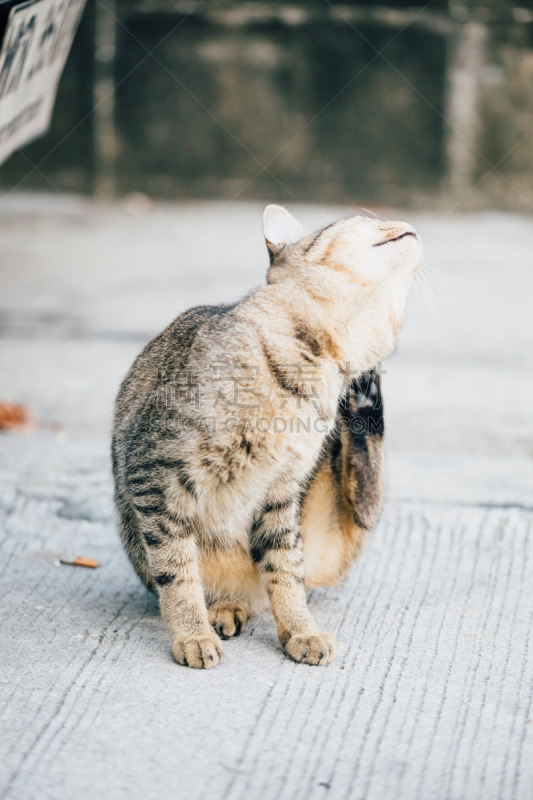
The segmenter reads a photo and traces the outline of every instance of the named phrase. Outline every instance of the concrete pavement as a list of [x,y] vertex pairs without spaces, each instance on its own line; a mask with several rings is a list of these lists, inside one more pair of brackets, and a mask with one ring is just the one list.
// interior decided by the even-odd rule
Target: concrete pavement
[[[310,601],[318,621],[339,638],[339,657],[325,670],[294,664],[282,655],[270,616],[256,618],[241,638],[225,643],[226,657],[216,670],[203,674],[174,665],[155,600],[138,583],[117,541],[112,507],[108,449],[111,409],[118,383],[144,342],[189,305],[234,299],[263,280],[266,264],[258,204],[193,203],[178,205],[151,204],[139,197],[104,206],[79,198],[16,194],[0,199],[0,399],[26,403],[39,423],[32,432],[0,435],[0,659],[0,797],[18,800],[88,798],[291,798],[527,800],[533,794],[533,668],[531,647],[533,555],[533,422],[531,417],[533,332],[531,321],[533,226],[530,218],[495,214],[460,216],[403,212],[422,234],[432,299],[414,291],[397,352],[384,366],[389,475],[387,505],[362,557],[342,587],[312,591]],[[292,208],[311,229],[353,211],[349,208]],[[59,557],[80,554],[99,558],[103,566],[93,571],[58,565]]]

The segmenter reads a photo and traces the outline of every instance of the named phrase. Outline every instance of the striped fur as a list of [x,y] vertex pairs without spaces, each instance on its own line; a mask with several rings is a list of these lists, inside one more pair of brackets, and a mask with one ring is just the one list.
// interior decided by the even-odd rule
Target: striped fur
[[381,390],[375,364],[393,349],[411,282],[420,262],[420,243],[410,226],[356,217],[333,224],[311,236],[304,236],[295,220],[283,208],[267,207],[264,230],[271,261],[266,284],[235,305],[195,308],[181,315],[138,356],[120,388],[116,404],[112,450],[116,500],[123,544],[141,580],[158,594],[162,615],[169,629],[175,660],[193,667],[213,667],[222,657],[221,640],[241,633],[251,612],[270,603],[281,643],[293,659],[312,664],[327,664],[335,655],[336,645],[332,635],[319,631],[306,605],[305,586],[331,585],[343,578],[360,549],[365,532],[377,521],[383,496],[383,424]]

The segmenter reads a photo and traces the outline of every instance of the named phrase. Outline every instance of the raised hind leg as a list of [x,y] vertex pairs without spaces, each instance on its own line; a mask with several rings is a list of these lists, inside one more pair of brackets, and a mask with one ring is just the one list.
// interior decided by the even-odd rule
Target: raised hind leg
[[373,370],[351,384],[347,393],[340,403],[337,415],[337,431],[330,443],[305,497],[302,510],[302,535],[306,585],[310,587],[324,585],[334,585],[344,578],[361,549],[366,532],[376,525],[382,507],[384,488],[383,407],[379,375]]
[[340,423],[340,438],[341,446],[336,453],[332,453],[331,465],[342,500],[351,513],[354,524],[365,530],[370,530],[376,525],[382,508],[384,491],[384,429],[383,404],[379,373],[374,370],[353,381],[346,395],[339,404],[338,415]]

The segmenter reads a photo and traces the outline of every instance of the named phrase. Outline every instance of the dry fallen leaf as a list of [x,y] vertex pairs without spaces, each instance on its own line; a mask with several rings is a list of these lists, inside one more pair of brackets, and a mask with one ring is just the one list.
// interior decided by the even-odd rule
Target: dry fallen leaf
[[61,564],[91,568],[95,568],[99,566],[100,562],[96,559],[83,556],[79,556],[74,559],[67,559],[61,558],[60,561]]
[[32,426],[34,421],[26,408],[19,404],[9,403],[0,401],[0,430],[23,430]]

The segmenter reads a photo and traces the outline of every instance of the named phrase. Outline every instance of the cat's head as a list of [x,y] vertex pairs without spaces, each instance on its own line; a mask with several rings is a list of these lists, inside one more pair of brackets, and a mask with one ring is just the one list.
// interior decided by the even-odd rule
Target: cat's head
[[328,295],[342,296],[353,308],[361,311],[367,306],[372,313],[390,321],[394,336],[403,320],[408,293],[413,279],[421,265],[422,251],[420,239],[412,226],[404,222],[376,219],[364,216],[353,216],[333,223],[312,234],[306,234],[300,224],[286,209],[276,205],[268,205],[264,211],[263,228],[270,259],[270,266],[267,277],[268,283],[277,283],[295,277],[300,285],[309,285],[317,297],[322,290],[326,299]]

